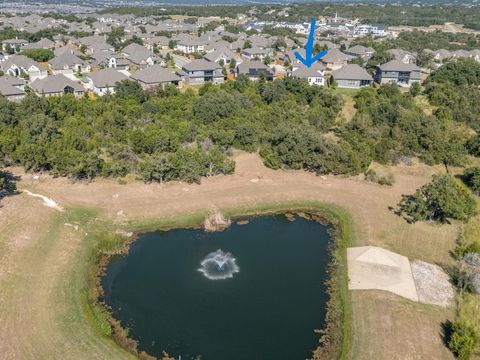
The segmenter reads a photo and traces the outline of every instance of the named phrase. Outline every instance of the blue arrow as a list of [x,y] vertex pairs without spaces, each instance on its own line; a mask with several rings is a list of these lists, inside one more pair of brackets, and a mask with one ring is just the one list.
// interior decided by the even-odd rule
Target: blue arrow
[[295,57],[307,67],[311,67],[314,63],[327,54],[329,51],[325,50],[314,56],[313,55],[314,36],[316,21],[314,18],[311,23],[309,36],[308,40],[306,44],[305,53],[305,59],[301,54],[297,52],[294,53]]

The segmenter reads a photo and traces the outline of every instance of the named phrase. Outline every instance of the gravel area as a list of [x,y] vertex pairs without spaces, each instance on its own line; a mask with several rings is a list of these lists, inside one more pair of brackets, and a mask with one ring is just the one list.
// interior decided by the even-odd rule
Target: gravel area
[[454,295],[454,290],[449,277],[439,266],[427,263],[419,260],[411,261],[411,268],[418,296],[420,302],[430,304],[446,307],[453,303]]

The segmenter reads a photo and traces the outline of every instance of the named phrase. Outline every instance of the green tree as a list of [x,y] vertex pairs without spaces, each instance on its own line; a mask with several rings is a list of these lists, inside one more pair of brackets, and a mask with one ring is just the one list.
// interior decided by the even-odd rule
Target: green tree
[[400,211],[406,215],[408,219],[414,222],[423,220],[438,221],[444,223],[451,219],[466,221],[477,213],[476,202],[467,188],[461,184],[452,176],[448,175],[435,175],[432,181],[418,189],[414,195],[408,196],[404,196],[399,205]]
[[410,87],[409,92],[411,96],[415,97],[421,94],[421,88],[419,82],[414,82]]
[[31,50],[22,50],[20,54],[39,62],[44,62],[48,61],[54,57],[54,52],[49,49],[33,49]]
[[122,99],[132,98],[141,103],[145,102],[148,98],[147,94],[142,88],[139,83],[131,80],[123,80],[116,84],[115,97]]

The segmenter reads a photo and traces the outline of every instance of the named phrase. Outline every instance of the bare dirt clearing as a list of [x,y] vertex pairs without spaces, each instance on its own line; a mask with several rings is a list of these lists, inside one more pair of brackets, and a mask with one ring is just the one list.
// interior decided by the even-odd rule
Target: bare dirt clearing
[[[81,207],[103,209],[102,215],[119,222],[166,217],[209,210],[293,200],[313,200],[335,203],[350,211],[356,226],[357,246],[368,245],[381,246],[406,256],[434,263],[451,263],[449,251],[453,249],[457,231],[456,225],[408,224],[388,208],[396,206],[402,194],[408,194],[430,180],[427,174],[438,169],[400,167],[393,169],[396,181],[394,187],[384,187],[355,178],[320,177],[299,171],[275,171],[265,168],[257,155],[240,153],[236,158],[237,168],[235,175],[216,177],[204,180],[201,185],[178,183],[144,185],[140,182],[131,182],[124,186],[113,180],[101,180],[90,183],[73,183],[66,179],[53,179],[43,174],[37,181],[33,176],[14,169],[23,178],[18,187],[50,198],[66,210],[64,214],[44,206],[41,199],[20,195],[2,200],[0,221],[0,318],[2,325],[0,332],[0,359],[66,359],[117,359],[129,356],[112,345],[111,341],[97,336],[82,315],[79,291],[72,284],[81,284],[82,266],[79,261],[86,229],[64,226],[71,221],[66,218],[69,209]],[[355,359],[396,359],[391,355],[394,348],[401,349],[402,359],[452,359],[451,355],[441,341],[441,321],[452,317],[451,310],[417,306],[398,297],[385,295],[380,291],[354,293]]]

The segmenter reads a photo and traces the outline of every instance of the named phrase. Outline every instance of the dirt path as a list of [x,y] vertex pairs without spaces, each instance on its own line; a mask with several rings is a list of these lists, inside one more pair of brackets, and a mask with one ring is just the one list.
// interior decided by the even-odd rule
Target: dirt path
[[[115,220],[148,219],[218,208],[305,199],[336,203],[350,211],[356,225],[358,245],[378,245],[410,257],[432,262],[450,262],[449,251],[453,248],[456,232],[455,226],[435,226],[427,224],[408,225],[388,209],[396,205],[402,194],[410,193],[429,179],[425,174],[434,170],[430,168],[414,169],[395,169],[395,187],[387,188],[354,179],[324,178],[297,171],[288,172],[267,170],[256,155],[242,153],[236,157],[237,169],[234,175],[205,179],[200,186],[177,183],[162,185],[133,182],[123,186],[112,180],[103,180],[90,183],[72,183],[65,179],[54,179],[41,175],[39,181],[24,173],[19,187],[50,198],[66,209],[79,206],[104,209],[107,216]],[[77,262],[86,230],[65,226],[65,214],[43,205],[41,199],[20,195],[3,200],[0,212],[0,326],[0,359],[117,359],[126,356],[106,339],[97,338],[82,316],[79,291],[71,284],[78,284],[79,273],[71,270],[81,268]],[[433,341],[411,343],[406,358],[420,358],[414,354],[430,353],[432,359],[449,359],[443,345]],[[437,340],[442,327],[436,315],[430,322],[414,322],[405,336],[429,334]],[[378,330],[380,338],[374,343],[366,343],[360,347],[362,354],[367,354],[379,346],[390,348],[392,341],[402,343],[402,333],[394,339],[381,333],[389,332]],[[362,307],[355,314],[356,325],[375,317],[375,309]],[[371,330],[358,326],[354,341],[361,344]],[[402,307],[402,312],[415,319],[416,308]],[[392,316],[390,327],[395,330]],[[404,301],[393,298],[389,302]],[[354,310],[359,302],[355,299]]]

